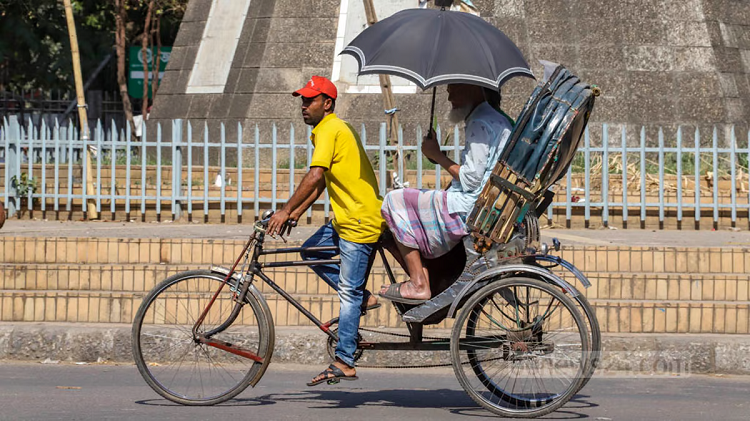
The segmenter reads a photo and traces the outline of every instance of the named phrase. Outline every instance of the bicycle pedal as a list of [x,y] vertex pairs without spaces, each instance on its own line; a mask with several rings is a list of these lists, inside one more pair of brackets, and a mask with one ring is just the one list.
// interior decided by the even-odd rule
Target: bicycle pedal
[[340,383],[340,379],[336,378],[331,378],[333,379],[329,379],[327,382],[328,385],[332,385]]

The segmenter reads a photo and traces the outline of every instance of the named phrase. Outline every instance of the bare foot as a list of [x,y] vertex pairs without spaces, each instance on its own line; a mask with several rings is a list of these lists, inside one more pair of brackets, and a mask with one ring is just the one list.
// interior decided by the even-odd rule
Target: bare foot
[[367,301],[366,306],[366,307],[370,307],[375,305],[378,303],[378,299],[376,295],[374,294],[370,294]]
[[[421,300],[429,300],[431,297],[431,292],[428,286],[420,288],[414,283],[410,280],[399,284],[399,292],[403,298]],[[385,285],[380,289],[380,294],[385,294],[387,291],[389,286]]]

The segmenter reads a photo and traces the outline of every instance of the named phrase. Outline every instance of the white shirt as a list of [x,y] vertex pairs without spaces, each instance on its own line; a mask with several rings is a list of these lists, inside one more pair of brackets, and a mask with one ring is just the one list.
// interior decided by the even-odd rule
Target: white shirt
[[489,177],[510,135],[512,128],[508,119],[490,106],[487,102],[483,102],[475,108],[466,119],[465,134],[465,146],[461,153],[461,165],[459,171],[459,178],[453,180],[447,191],[447,205],[449,213],[459,213],[464,221],[471,210]]

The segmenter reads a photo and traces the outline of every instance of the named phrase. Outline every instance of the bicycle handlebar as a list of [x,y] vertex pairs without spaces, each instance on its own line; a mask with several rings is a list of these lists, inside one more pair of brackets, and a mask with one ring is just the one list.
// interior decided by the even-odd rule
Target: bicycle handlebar
[[[268,226],[268,224],[275,211],[273,210],[267,210],[261,215],[261,219],[256,223],[256,231],[261,231],[265,232]],[[297,221],[290,218],[284,224],[279,234],[283,238],[284,235],[289,235],[292,229],[297,226]]]

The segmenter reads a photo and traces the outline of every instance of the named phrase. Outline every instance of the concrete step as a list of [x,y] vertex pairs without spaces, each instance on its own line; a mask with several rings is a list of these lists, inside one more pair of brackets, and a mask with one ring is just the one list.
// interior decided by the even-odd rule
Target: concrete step
[[[209,265],[113,264],[92,264],[82,265],[60,264],[0,264],[0,287],[5,291],[47,291],[54,292],[77,291],[89,293],[106,292],[128,292],[145,294],[169,276],[188,270],[209,269]],[[328,285],[318,278],[316,274],[306,267],[285,269],[281,268],[270,268],[264,272],[289,293],[296,294],[333,294]],[[378,286],[385,281],[385,272],[381,270],[374,270],[371,275],[371,283]],[[273,293],[272,289],[260,281],[257,285],[262,292]]]
[[[631,376],[637,374],[664,376],[688,376],[692,374],[750,375],[750,363],[746,357],[750,348],[748,335],[673,334],[608,334],[603,336],[603,354],[596,375],[625,374]],[[132,364],[131,339],[131,325],[124,323],[8,323],[0,323],[0,360],[42,361],[46,359],[76,362],[89,362],[106,361]],[[315,328],[281,328],[276,329],[276,342],[272,363],[292,363],[318,366],[328,363],[325,335]],[[395,365],[450,364],[448,352],[383,351],[365,351],[361,364]],[[362,336],[371,341],[387,341],[387,336],[364,331]],[[431,331],[431,335],[448,338],[450,332],[442,330]],[[398,329],[398,333],[405,334],[407,329]]]
[[[175,273],[192,269],[205,269],[215,265],[229,266],[246,241],[240,240],[142,238],[95,238],[0,237],[0,313],[5,321],[130,322],[143,297],[157,283]],[[570,261],[588,276],[593,286],[586,291],[571,274],[561,272],[565,279],[577,286],[592,301],[604,332],[680,332],[747,333],[750,280],[750,255],[747,248],[728,246],[721,248],[682,247],[596,246],[571,245],[563,248],[559,255]],[[338,298],[308,267],[269,268],[268,275],[322,319],[327,319],[338,313]],[[310,325],[306,319],[264,285],[260,285],[279,325]],[[403,326],[391,305],[385,305],[365,319],[365,326]],[[377,259],[369,282],[371,290],[388,281],[381,260]],[[298,260],[296,255],[267,256],[267,261]],[[398,280],[405,280],[405,274],[397,267]],[[437,326],[450,328],[450,320]],[[101,224],[99,230],[107,230],[106,224]]]
[[[641,301],[599,300],[594,298],[591,303],[595,310],[602,332],[607,333],[691,333],[748,334],[750,321],[750,303],[703,301],[681,302],[655,300]],[[11,290],[0,292],[0,321],[57,322],[130,323],[146,293],[127,291],[98,292],[84,291],[41,291]],[[327,320],[338,315],[338,296],[330,294],[292,294],[297,301],[320,319]],[[277,295],[264,294],[271,310],[275,324],[279,326],[313,326],[310,322],[286,301]],[[392,305],[384,302],[382,307],[370,313],[363,319],[362,327],[405,327]],[[449,319],[429,328],[452,328],[453,319]]]
[[[703,301],[708,302],[750,302],[750,274],[717,273],[705,274],[647,273],[621,273],[593,272],[585,274],[593,286],[586,288],[569,272],[554,270],[591,300],[654,301],[685,302]],[[208,269],[210,265],[140,264],[91,264],[83,265],[61,264],[0,264],[0,287],[6,291],[48,291],[127,292],[144,293],[149,291],[157,284],[168,277],[185,270]],[[268,268],[265,272],[278,285],[291,294],[332,294],[328,286],[318,278],[316,274],[306,267],[289,268]],[[389,282],[386,271],[380,267],[373,267],[369,281],[369,289],[377,289],[379,285]],[[406,280],[404,270],[397,269],[395,273],[397,280]],[[268,293],[274,292],[263,283],[258,282],[261,292]]]
[[593,286],[585,289],[570,272],[555,271],[567,281],[573,285],[591,300],[628,300],[647,301],[652,300],[676,302],[713,301],[749,302],[750,296],[748,292],[750,288],[750,274],[724,273],[705,273],[687,274],[662,272],[658,273],[613,273],[591,272],[585,274]]
[[[123,291],[103,292],[79,291],[19,291],[0,291],[0,322],[20,321],[29,322],[53,322],[132,323],[133,318],[146,294],[142,292]],[[338,315],[339,305],[338,296],[330,294],[292,294],[293,298],[324,322]],[[279,295],[264,294],[274,319],[274,323],[279,326],[314,326],[309,320]],[[362,326],[369,327],[385,326],[390,327],[404,327],[393,306],[386,303],[382,307],[367,314],[362,321]],[[434,327],[449,328],[452,324],[450,320]]]
[[[72,238],[2,237],[0,244],[0,262],[11,263],[104,264],[146,264],[151,263],[176,264],[231,265],[245,244],[242,240],[128,238]],[[720,248],[680,247],[598,246],[584,246],[572,245],[566,246],[558,253],[562,258],[569,261],[585,273],[601,272],[616,273],[680,273],[703,274],[714,273],[737,274],[750,273],[750,253],[748,248],[732,247]],[[294,254],[265,256],[266,261],[298,260],[299,256]],[[301,243],[290,242],[284,246],[292,247]],[[376,267],[381,266],[379,257],[375,262]]]
[[[603,332],[639,332],[748,333],[748,320],[750,274],[701,274],[685,275],[670,273],[593,273],[588,274],[593,286],[586,290],[570,276],[564,276],[586,296],[595,307]],[[208,268],[202,265],[149,264],[95,264],[81,265],[59,264],[2,264],[0,268],[2,279],[0,295],[0,321],[130,322],[141,301],[154,285],[171,275],[186,270]],[[267,272],[274,281],[322,319],[327,320],[338,313],[338,297],[308,268],[278,269]],[[258,284],[268,301],[277,323],[283,327],[311,324],[265,284]],[[366,317],[364,326],[379,326],[398,327],[403,325],[393,307],[386,303],[382,308]],[[384,270],[375,267],[369,281],[371,290],[388,281]],[[449,319],[436,327],[449,328],[453,322]],[[396,275],[403,281],[406,277],[402,271]]]

